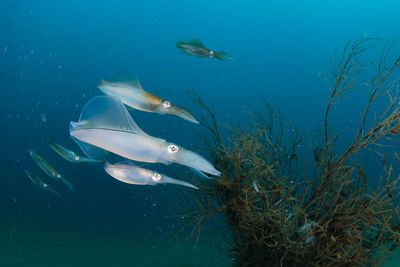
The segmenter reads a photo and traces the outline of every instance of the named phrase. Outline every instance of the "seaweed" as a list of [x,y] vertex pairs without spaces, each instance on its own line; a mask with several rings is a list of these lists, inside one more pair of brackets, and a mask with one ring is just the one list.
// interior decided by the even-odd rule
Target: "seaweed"
[[[393,44],[384,44],[379,61],[375,65],[362,59],[366,52],[376,47],[365,47],[375,41],[370,39],[361,39],[347,44],[341,56],[332,61],[333,77],[331,93],[325,113],[322,134],[323,145],[311,151],[315,161],[314,175],[307,174],[299,163],[298,148],[303,139],[293,123],[266,102],[264,112],[250,113],[252,123],[250,129],[229,129],[229,138],[223,138],[214,113],[195,93],[189,93],[193,101],[209,115],[201,118],[200,123],[209,131],[204,138],[216,168],[222,173],[194,195],[200,208],[184,217],[190,220],[186,226],[191,228],[190,237],[199,238],[203,225],[217,214],[222,214],[233,236],[232,253],[235,265],[242,266],[378,266],[400,243],[399,207],[396,203],[399,192],[400,175],[394,173],[390,160],[384,160],[382,173],[377,187],[371,187],[365,168],[360,159],[363,151],[380,142],[392,143],[396,135],[400,134],[400,100],[395,91],[398,82],[393,77],[400,64],[400,57],[389,63],[389,55]],[[332,132],[329,126],[329,116],[334,106],[338,103],[352,90],[366,84],[369,90],[369,97],[354,139],[342,150],[338,148],[337,141],[341,136]],[[369,123],[371,108],[378,98],[388,98],[385,109]],[[366,82],[360,79],[370,72],[374,65],[377,69],[371,79]],[[399,161],[399,156],[395,153],[393,160]]]

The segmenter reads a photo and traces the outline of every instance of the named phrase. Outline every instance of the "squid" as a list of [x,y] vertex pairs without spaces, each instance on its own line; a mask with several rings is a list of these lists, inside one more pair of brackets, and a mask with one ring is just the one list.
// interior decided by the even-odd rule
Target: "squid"
[[118,180],[125,183],[137,185],[153,185],[167,183],[180,185],[188,187],[195,189],[199,188],[189,183],[172,178],[154,171],[136,166],[128,162],[120,162],[112,165],[106,161],[104,167],[105,170],[109,175]]
[[194,55],[200,58],[215,58],[221,61],[229,60],[233,60],[233,56],[232,58],[228,53],[224,52],[217,52],[210,49],[206,48],[200,40],[196,39],[192,39],[188,41],[180,41],[176,42],[176,48],[177,48],[183,52],[192,55]]
[[41,180],[38,176],[31,172],[27,170],[24,170],[25,173],[32,182],[36,185],[41,188],[49,191],[53,193],[59,197],[60,197],[60,194],[49,186],[49,185]]
[[58,154],[65,159],[70,162],[76,163],[81,162],[97,163],[99,162],[92,159],[80,156],[79,156],[74,152],[58,144],[51,142],[49,142],[48,145]]
[[49,176],[57,180],[59,180],[63,182],[70,190],[74,192],[75,190],[74,186],[59,173],[48,161],[44,159],[38,154],[33,150],[29,150],[28,152],[38,166]]
[[98,161],[104,160],[109,152],[110,152],[131,160],[150,163],[162,163],[168,165],[172,163],[176,163],[187,166],[202,172],[217,176],[221,174],[212,164],[200,155],[163,139],[151,136],[146,133],[136,124],[123,104],[116,98],[109,96],[97,96],[89,101],[84,107],[78,122],[70,122],[70,135],[78,144],[88,157]]
[[127,73],[120,74],[110,82],[103,80],[99,83],[98,88],[105,94],[119,98],[124,104],[132,108],[143,111],[164,114],[169,114],[177,116],[194,123],[198,124],[199,122],[188,111],[181,107],[174,105],[169,101],[147,92],[143,89],[136,75]]

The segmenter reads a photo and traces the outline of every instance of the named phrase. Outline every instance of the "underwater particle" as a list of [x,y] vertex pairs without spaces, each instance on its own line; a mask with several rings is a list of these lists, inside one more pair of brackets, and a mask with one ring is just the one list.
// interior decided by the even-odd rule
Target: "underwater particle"
[[3,53],[7,53],[8,49],[8,46],[7,46],[3,49]]
[[257,186],[255,180],[253,183],[253,186],[256,192],[259,192],[259,190]]
[[85,97],[86,99],[86,94],[84,92],[82,95],[83,100]]
[[58,69],[62,69],[62,65],[60,65],[59,64]]
[[40,117],[43,122],[47,122],[47,117],[44,113],[40,113]]

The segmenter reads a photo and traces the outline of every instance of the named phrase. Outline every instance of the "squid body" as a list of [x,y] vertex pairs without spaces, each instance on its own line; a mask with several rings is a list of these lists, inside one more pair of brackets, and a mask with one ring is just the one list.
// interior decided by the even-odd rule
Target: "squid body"
[[120,74],[110,82],[102,80],[98,86],[99,89],[105,94],[119,98],[126,105],[139,110],[163,114],[169,114],[177,116],[194,123],[200,123],[188,111],[181,107],[174,105],[170,102],[150,93],[144,91],[136,75],[127,73]]
[[58,154],[65,159],[70,162],[76,163],[79,162],[85,162],[96,163],[99,162],[92,159],[80,156],[79,156],[74,152],[58,144],[52,142],[48,142],[49,146]]
[[104,160],[108,151],[129,159],[142,162],[155,163],[159,162],[165,164],[178,163],[212,175],[219,176],[220,172],[214,168],[212,164],[200,155],[163,139],[150,136],[143,131],[139,127],[134,121],[123,104],[119,99],[109,96],[99,96],[90,100],[85,106],[82,111],[79,121],[70,123],[70,135],[80,146],[87,156],[98,161]]
[[130,184],[139,185],[153,185],[165,183],[168,183],[180,185],[196,189],[198,189],[198,187],[186,182],[175,179],[151,170],[139,167],[127,162],[122,162],[112,165],[106,161],[104,168],[107,173],[114,178],[122,182]]
[[75,190],[74,186],[59,173],[48,161],[43,158],[33,150],[29,150],[28,152],[38,166],[49,176],[55,179],[60,180],[72,191],[76,191]]
[[41,188],[49,191],[53,193],[59,197],[60,197],[60,194],[49,186],[48,185],[48,184],[42,181],[38,176],[31,172],[27,170],[24,170],[25,173],[32,182],[36,185]]

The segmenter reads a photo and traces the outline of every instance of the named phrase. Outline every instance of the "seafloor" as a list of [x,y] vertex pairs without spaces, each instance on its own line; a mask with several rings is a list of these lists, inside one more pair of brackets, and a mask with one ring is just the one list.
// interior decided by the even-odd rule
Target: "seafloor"
[[[140,236],[140,234],[134,234],[86,232],[81,232],[65,229],[44,229],[38,226],[13,225],[2,225],[0,233],[0,266],[232,266],[231,258],[228,254],[226,245],[220,238],[213,234],[203,235],[195,249],[193,243],[189,243],[173,236],[168,237],[162,236]],[[383,266],[400,266],[400,251],[392,254],[385,262]]]
[[0,266],[231,266],[231,260],[224,249],[221,240],[216,239],[215,235],[203,236],[194,250],[193,243],[178,240],[176,237],[152,236],[151,238],[134,234],[83,232],[72,231],[67,229],[44,229],[39,226],[3,225],[0,232]]

